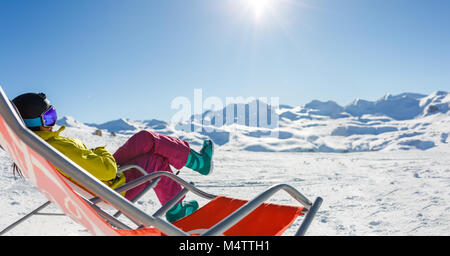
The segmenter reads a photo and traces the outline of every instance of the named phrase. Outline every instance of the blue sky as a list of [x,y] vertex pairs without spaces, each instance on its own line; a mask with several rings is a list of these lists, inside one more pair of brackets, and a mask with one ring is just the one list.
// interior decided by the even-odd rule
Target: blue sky
[[0,0],[0,84],[10,98],[25,92],[46,92],[60,115],[70,115],[83,122],[103,122],[123,117],[138,120],[157,118],[168,121],[177,110],[171,108],[171,102],[177,95],[193,99],[194,88],[202,88],[204,97],[215,96],[220,98],[242,96],[279,97],[281,104],[302,105],[314,99],[335,101],[344,106],[356,98],[375,100],[387,93],[413,92],[427,94],[439,90],[450,91],[450,1],[446,0],[180,0],[149,1],[97,0],[37,1]]

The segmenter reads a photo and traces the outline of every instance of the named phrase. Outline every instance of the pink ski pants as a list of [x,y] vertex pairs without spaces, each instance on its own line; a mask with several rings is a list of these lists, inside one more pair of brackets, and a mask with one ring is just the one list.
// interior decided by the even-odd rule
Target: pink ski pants
[[[181,169],[186,163],[190,151],[190,147],[187,141],[161,134],[145,130],[142,130],[128,139],[125,144],[120,147],[113,155],[117,163],[122,166],[127,165],[139,165],[149,174],[156,171],[163,171],[172,172],[170,165],[177,169]],[[169,178],[163,176],[154,190],[161,204],[164,204],[182,190],[182,186]],[[135,197],[151,183],[147,182],[126,192],[125,198],[131,200]],[[131,169],[124,172],[127,183],[142,176],[141,172],[135,169]]]

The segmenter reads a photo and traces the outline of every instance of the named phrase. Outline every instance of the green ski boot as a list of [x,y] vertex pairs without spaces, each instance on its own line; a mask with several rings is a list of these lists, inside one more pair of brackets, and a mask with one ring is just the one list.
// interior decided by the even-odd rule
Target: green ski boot
[[178,203],[171,208],[165,215],[167,220],[172,223],[191,214],[199,208],[198,202],[194,200],[192,200],[187,202],[185,201]]
[[187,162],[186,162],[185,166],[193,170],[198,172],[203,175],[208,175],[212,173],[213,169],[213,161],[212,159],[214,151],[214,145],[212,141],[213,140],[205,140],[203,144],[203,146],[199,153],[192,149],[190,149],[190,151]]

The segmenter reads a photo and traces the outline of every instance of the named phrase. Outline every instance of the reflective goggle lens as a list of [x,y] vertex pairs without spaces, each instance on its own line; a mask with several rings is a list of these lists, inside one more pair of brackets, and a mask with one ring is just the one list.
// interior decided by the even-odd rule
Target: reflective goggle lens
[[52,105],[42,116],[43,124],[45,126],[51,126],[55,125],[55,124],[57,120],[57,114],[55,109]]

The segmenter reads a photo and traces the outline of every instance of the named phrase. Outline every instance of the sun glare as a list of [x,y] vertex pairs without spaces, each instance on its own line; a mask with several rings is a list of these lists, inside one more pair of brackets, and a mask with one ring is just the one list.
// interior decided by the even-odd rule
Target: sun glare
[[309,7],[305,2],[308,0],[230,0],[234,6],[235,14],[238,14],[240,20],[246,22],[246,23],[251,22],[254,28],[258,30],[263,30],[273,28],[278,28],[286,31],[297,15],[297,17],[302,10]]
[[262,21],[269,11],[270,11],[275,7],[273,3],[277,0],[242,0],[244,1],[246,6],[252,14],[256,22],[258,22]]

